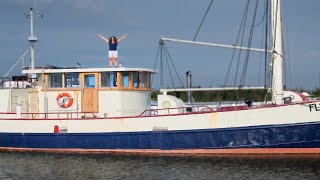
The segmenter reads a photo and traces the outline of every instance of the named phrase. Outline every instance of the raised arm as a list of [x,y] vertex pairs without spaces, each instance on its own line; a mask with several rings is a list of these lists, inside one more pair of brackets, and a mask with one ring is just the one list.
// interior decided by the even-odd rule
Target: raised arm
[[127,37],[128,33],[126,34],[120,38],[118,39],[118,43],[119,42],[125,38]]
[[100,34],[98,34],[99,37],[108,43],[109,43],[109,40]]

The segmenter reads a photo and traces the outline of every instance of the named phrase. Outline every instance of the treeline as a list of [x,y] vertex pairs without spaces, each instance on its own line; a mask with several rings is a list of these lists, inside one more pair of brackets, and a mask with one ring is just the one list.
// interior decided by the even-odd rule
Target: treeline
[[[271,97],[270,93],[267,93],[267,90],[227,90],[223,91],[198,91],[192,92],[193,102],[203,102],[224,101],[243,101],[246,99],[254,101],[263,101],[268,100],[268,102],[271,98]],[[187,101],[187,92],[171,92],[167,94],[173,95],[181,99],[185,102]],[[161,92],[157,91],[153,91],[151,95],[151,99],[155,101],[157,100],[157,95]]]
[[[271,99],[271,94],[266,91],[268,90],[227,90],[223,91],[200,91],[192,92],[193,101],[196,102],[204,102],[225,101],[243,101],[246,99],[251,100],[256,102],[267,101],[265,100],[270,101]],[[171,92],[167,94],[173,95],[181,99],[185,102],[187,102],[187,92]],[[309,91],[302,89],[296,89],[292,91],[303,92],[307,92],[315,97],[320,97],[320,88],[311,91]],[[153,91],[151,95],[151,100],[156,101],[157,99],[157,95],[161,92],[157,91]]]

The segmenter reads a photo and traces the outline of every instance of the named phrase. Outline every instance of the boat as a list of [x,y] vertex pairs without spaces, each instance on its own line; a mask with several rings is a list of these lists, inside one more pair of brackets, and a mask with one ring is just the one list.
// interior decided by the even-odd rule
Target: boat
[[[150,101],[152,75],[158,73],[154,69],[142,68],[129,68],[125,67],[111,68],[104,67],[94,68],[71,67],[63,68],[51,66],[41,67],[34,67],[34,45],[37,39],[33,34],[32,8],[30,12],[31,24],[31,36],[29,36],[31,60],[30,68],[25,68],[22,72],[28,80],[25,85],[13,86],[11,80],[1,79],[1,85],[6,84],[0,91],[1,98],[0,111],[0,149],[8,151],[77,152],[88,153],[125,153],[179,155],[184,154],[231,154],[296,153],[320,153],[320,100],[307,99],[302,93],[283,90],[282,77],[282,55],[280,15],[280,0],[271,0],[271,8],[274,49],[267,52],[273,54],[273,71],[272,102],[260,105],[247,104],[217,107],[187,105],[180,99],[167,93],[171,90],[163,89],[157,98],[157,108],[151,108]],[[191,87],[181,91],[192,91]],[[161,39],[169,41],[173,39]],[[191,41],[185,43],[195,43]]]

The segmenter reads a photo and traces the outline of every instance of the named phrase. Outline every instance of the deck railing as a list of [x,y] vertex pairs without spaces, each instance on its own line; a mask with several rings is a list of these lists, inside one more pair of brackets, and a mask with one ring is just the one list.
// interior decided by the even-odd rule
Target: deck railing
[[29,84],[28,79],[12,80],[11,78],[7,77],[0,77],[0,89],[6,89],[15,88],[19,89],[28,87],[29,85],[30,87],[30,82]]
[[37,112],[33,113],[23,113],[17,114],[19,113],[11,112],[5,113],[1,112],[0,114],[5,115],[6,118],[10,118],[33,119],[72,119],[82,119],[87,118],[85,119],[98,118],[96,117],[100,118],[93,112],[55,112],[41,113]]
[[183,114],[188,114],[204,112],[212,112],[216,111],[216,108],[214,108],[207,106],[186,106],[184,107],[171,108],[155,109],[148,109],[144,111],[139,115],[142,116],[151,116],[166,115]]

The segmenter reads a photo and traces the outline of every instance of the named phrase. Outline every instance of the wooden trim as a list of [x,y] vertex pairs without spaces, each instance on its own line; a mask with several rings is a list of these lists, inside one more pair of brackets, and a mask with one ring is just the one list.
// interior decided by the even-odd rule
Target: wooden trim
[[97,75],[97,81],[98,79],[97,87],[99,90],[101,83],[101,72],[98,72]]
[[145,72],[145,88],[149,89],[147,88],[149,88],[149,82],[148,84],[149,80],[149,77],[147,72]]
[[79,82],[80,80],[79,85],[81,89],[84,87],[84,73],[79,73],[80,78]]
[[95,74],[95,89],[98,89],[99,87],[99,77],[97,72],[93,74]]
[[117,88],[120,89],[122,88],[122,73],[121,72],[117,72]]
[[62,88],[65,88],[65,73],[61,73],[62,77]]
[[[81,91],[81,88],[49,88],[45,91],[77,91]],[[42,89],[42,91],[44,91],[46,90]]]
[[[47,80],[47,76],[49,75],[46,74],[42,74],[42,89],[40,90],[44,91],[45,90],[44,86],[45,88],[45,82],[49,82]],[[48,90],[48,87],[47,88]]]
[[[129,87],[123,87],[122,84],[122,71],[117,71],[116,73],[115,71],[117,78],[116,77],[117,85],[118,86],[112,87],[101,87],[101,79],[102,77],[101,72],[87,72],[79,73],[79,87],[75,88],[69,88],[65,87],[65,73],[61,73],[62,75],[62,83],[63,87],[51,88],[53,87],[47,87],[47,91],[80,91],[84,88],[84,75],[87,74],[94,74],[96,77],[95,88],[99,91],[146,91],[150,90],[149,83],[149,74],[148,72],[144,72],[142,71],[138,72],[139,86],[138,88],[135,88],[133,84],[134,82],[134,77],[133,73],[138,71],[133,71],[129,72]],[[48,79],[50,74],[44,74],[44,77],[42,81],[42,89],[40,90],[44,91],[44,86],[46,81],[49,85]],[[143,88],[142,85],[142,75],[143,73],[145,77],[144,82],[145,86]]]
[[139,74],[139,79],[138,77],[139,81],[139,89],[142,89],[142,73],[144,73],[140,71]]
[[133,89],[133,72],[129,72],[129,83],[128,81],[129,85],[129,89]]
[[[133,72],[132,73],[132,90],[136,90],[141,89],[141,83],[140,72],[135,71]],[[137,73],[138,75],[138,87],[134,87],[134,73]]]

